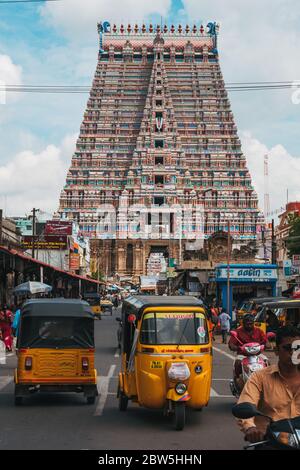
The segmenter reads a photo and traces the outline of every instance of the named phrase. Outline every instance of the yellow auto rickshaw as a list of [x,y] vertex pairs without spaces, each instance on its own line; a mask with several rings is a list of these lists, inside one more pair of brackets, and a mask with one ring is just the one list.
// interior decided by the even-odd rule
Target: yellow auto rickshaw
[[88,405],[94,403],[97,395],[97,372],[94,367],[94,317],[87,302],[71,299],[36,299],[25,302],[21,311],[19,333],[17,341],[17,355],[18,361],[15,373],[15,404],[20,405],[25,397],[36,392],[83,392],[87,400]]
[[85,295],[84,293],[83,300],[85,300],[90,305],[91,309],[95,316],[97,316],[98,319],[101,319],[101,304],[100,306],[101,300],[101,295],[98,293],[86,293]]
[[237,321],[238,325],[242,325],[243,316],[246,314],[250,313],[256,316],[261,309],[263,304],[266,302],[270,302],[282,300],[286,300],[286,298],[284,297],[258,297],[256,298],[252,298],[246,301],[242,304],[238,310],[237,317]]
[[255,321],[255,325],[265,332],[265,333],[272,332],[276,333],[277,329],[281,326],[289,324],[298,327],[300,326],[300,300],[295,300],[286,298],[286,299],[277,301],[269,302],[265,302],[262,307],[260,311],[256,316]]
[[122,361],[118,389],[119,407],[120,411],[126,411],[129,400],[148,408],[163,409],[166,415],[173,415],[176,430],[182,430],[185,424],[185,411],[186,407],[199,410],[208,404],[210,396],[212,369],[212,348],[205,309],[202,302],[195,298],[187,296],[142,296],[138,295],[129,297],[123,302],[122,317]]
[[103,314],[107,314],[111,316],[112,316],[113,310],[113,304],[110,300],[106,299],[102,299],[104,300],[101,300],[100,305],[101,313]]

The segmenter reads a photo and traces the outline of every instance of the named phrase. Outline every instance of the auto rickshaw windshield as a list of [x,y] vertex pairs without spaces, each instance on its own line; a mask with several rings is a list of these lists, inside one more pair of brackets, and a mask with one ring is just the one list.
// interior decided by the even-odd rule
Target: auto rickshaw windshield
[[142,322],[140,340],[142,344],[160,345],[167,344],[175,345],[176,344],[186,344],[190,345],[199,344],[205,344],[209,342],[207,323],[204,314],[191,312],[152,312],[144,314]]
[[253,303],[248,301],[244,302],[240,307],[239,310],[245,311],[246,312],[251,311]]
[[18,339],[18,347],[27,348],[79,348],[94,348],[94,320],[90,318],[58,317],[36,316],[34,317],[26,317],[22,320],[20,335]]

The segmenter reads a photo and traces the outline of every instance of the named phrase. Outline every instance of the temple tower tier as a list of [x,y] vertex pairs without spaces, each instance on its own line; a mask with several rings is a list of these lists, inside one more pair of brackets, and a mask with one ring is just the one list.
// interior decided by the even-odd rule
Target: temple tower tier
[[229,219],[233,250],[254,255],[257,233],[262,221],[257,198],[241,147],[220,67],[217,46],[218,27],[215,22],[205,26],[167,26],[111,25],[107,22],[98,25],[100,44],[97,67],[65,186],[61,193],[59,211],[62,217],[79,222],[82,235],[98,240],[96,253],[101,253],[104,274],[141,275],[163,271],[173,258],[179,263],[193,258],[196,252],[199,259],[210,260],[210,254],[217,251],[214,241],[226,233]]

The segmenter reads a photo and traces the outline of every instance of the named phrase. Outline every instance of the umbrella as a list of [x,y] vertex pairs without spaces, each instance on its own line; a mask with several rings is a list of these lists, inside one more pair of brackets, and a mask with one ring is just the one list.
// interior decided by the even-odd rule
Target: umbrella
[[26,282],[15,287],[13,291],[15,295],[31,293],[32,294],[43,293],[47,293],[51,291],[52,287],[49,285],[39,282],[31,281]]

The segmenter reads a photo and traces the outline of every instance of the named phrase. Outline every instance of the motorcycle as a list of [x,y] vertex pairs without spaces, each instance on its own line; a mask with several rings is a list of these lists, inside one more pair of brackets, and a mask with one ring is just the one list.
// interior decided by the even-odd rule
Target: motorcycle
[[232,409],[232,413],[236,418],[243,419],[248,419],[257,416],[261,416],[269,420],[269,425],[268,425],[264,440],[254,443],[249,444],[243,448],[246,450],[271,449],[300,450],[300,417],[297,417],[289,419],[284,419],[276,421],[272,420],[270,417],[260,413],[252,403],[245,402],[235,405]]
[[[260,370],[270,365],[267,357],[262,354],[265,348],[265,346],[255,342],[243,344],[238,338],[236,331],[231,331],[229,335],[233,336],[240,344],[239,354],[244,357],[237,357],[234,363],[233,370],[233,378],[230,382],[230,388],[233,395],[238,399],[245,384],[253,372]],[[236,361],[241,361],[241,374],[236,378]]]

